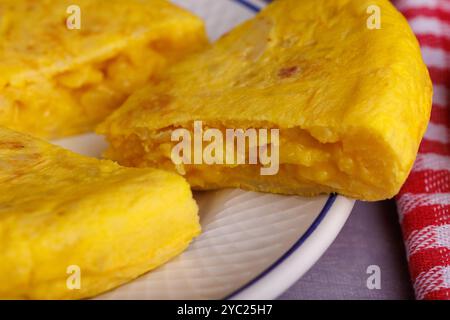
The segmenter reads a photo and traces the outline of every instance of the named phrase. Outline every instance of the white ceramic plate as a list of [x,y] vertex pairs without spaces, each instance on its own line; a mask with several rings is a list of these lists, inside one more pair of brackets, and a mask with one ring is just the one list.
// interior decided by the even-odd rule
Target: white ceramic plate
[[[340,196],[324,196],[312,198],[266,194],[236,190],[224,190],[220,191],[197,193],[195,196],[199,204],[203,232],[183,254],[158,269],[144,275],[132,282],[98,297],[103,299],[274,299],[301,277],[321,256],[339,233],[352,209],[354,201]],[[215,39],[238,23],[253,16],[256,10],[264,5],[264,1],[254,0],[175,0],[180,5],[186,7],[205,19],[210,37]],[[102,138],[93,134],[88,134],[57,141],[57,144],[85,155],[99,156],[106,146]]]

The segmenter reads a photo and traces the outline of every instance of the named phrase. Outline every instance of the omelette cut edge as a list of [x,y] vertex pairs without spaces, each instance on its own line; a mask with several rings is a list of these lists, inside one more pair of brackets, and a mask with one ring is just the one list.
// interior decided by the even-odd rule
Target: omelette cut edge
[[[422,59],[419,44],[404,17],[386,0],[341,0],[337,1],[315,0],[278,0],[269,5],[256,16],[233,29],[208,48],[190,57],[167,70],[158,86],[148,86],[135,93],[96,130],[106,135],[111,144],[106,155],[124,165],[142,167],[158,167],[177,171],[185,176],[193,188],[204,189],[235,187],[259,191],[310,196],[334,192],[357,199],[374,201],[393,197],[399,190],[409,174],[430,117],[432,97],[432,85],[428,71]],[[195,121],[202,121],[204,127],[217,129],[224,133],[227,129],[268,128],[279,129],[279,173],[272,176],[261,176],[259,165],[222,165],[188,164],[181,167],[171,163],[171,151],[176,144],[171,139],[171,134],[175,129],[184,128],[192,132]],[[368,22],[370,16],[368,8],[378,7],[381,14],[381,28],[370,28]]]
[[122,104],[129,95],[148,81],[156,81],[163,70],[185,56],[200,49],[207,44],[203,21],[189,12],[165,0],[80,0],[75,2],[67,0],[24,0],[20,1],[0,0],[0,125],[47,139],[51,139],[91,131],[114,110]]
[[78,155],[35,138],[0,127],[0,239],[0,299],[74,299],[91,297],[119,286],[163,264],[182,252],[200,231],[198,209],[187,182],[176,174],[155,169],[124,168],[109,160],[99,160]]

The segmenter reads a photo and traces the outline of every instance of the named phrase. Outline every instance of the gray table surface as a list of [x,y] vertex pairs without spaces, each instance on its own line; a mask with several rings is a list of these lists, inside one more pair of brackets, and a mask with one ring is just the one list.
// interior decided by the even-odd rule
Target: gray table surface
[[[280,299],[414,299],[414,294],[409,279],[408,268],[394,201],[384,201],[372,203],[357,202],[346,224],[335,241],[321,258],[302,278],[280,297]],[[366,272],[369,265],[376,265],[380,267],[381,283],[381,289],[368,289],[366,283],[369,276]]]

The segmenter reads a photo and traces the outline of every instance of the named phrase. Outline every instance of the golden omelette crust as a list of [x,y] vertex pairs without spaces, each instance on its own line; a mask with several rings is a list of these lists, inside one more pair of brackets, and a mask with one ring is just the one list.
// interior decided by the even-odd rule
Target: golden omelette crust
[[[164,263],[184,250],[193,237],[200,231],[196,205],[188,184],[179,175],[154,169],[124,168],[108,160],[99,160],[81,156],[23,134],[0,128],[0,298],[67,299],[90,297],[118,286]],[[69,291],[66,286],[67,268],[72,265],[80,266],[81,272],[81,289]]]
[[[242,24],[221,38],[211,47],[173,67],[165,74],[165,80],[157,87],[146,87],[135,94],[100,126],[98,131],[107,135],[112,145],[107,155],[125,165],[142,166],[157,166],[175,169],[168,161],[168,142],[160,137],[177,127],[192,129],[192,121],[202,120],[206,126],[224,128],[270,127],[280,129],[280,171],[276,177],[260,177],[258,168],[197,166],[185,168],[187,180],[196,188],[205,189],[232,186],[264,191],[310,195],[327,192],[336,192],[364,200],[377,200],[391,197],[397,193],[410,171],[430,115],[432,87],[428,72],[422,60],[419,45],[403,16],[386,0],[277,0],[254,18]],[[381,10],[381,30],[369,30],[366,26],[368,5],[378,5]]]
[[[197,50],[207,43],[202,20],[165,0],[80,0],[75,2],[68,0],[0,0],[0,125],[47,138],[53,138],[88,131],[116,108],[135,90],[151,79],[156,78],[167,66],[189,53]],[[69,30],[66,25],[67,8],[75,3],[81,10],[81,30]]]

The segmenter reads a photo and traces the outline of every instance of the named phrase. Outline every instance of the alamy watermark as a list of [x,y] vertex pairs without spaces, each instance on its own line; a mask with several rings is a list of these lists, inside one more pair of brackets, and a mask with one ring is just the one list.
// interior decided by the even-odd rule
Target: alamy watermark
[[66,286],[68,290],[77,290],[81,289],[81,268],[77,265],[69,265],[66,270],[66,273],[70,275],[66,278]]
[[69,15],[66,20],[66,25],[67,29],[72,30],[80,30],[81,28],[81,8],[77,5],[71,5],[67,7],[66,12]]
[[193,135],[188,129],[180,128],[173,130],[171,134],[171,142],[179,142],[172,148],[171,155],[172,162],[177,165],[183,164],[187,165],[191,164],[224,165],[241,165],[245,164],[256,165],[260,165],[260,175],[274,175],[278,173],[279,169],[279,129],[270,129],[265,128],[257,129],[253,128],[243,129],[228,129],[222,130],[214,128],[208,128],[204,130],[202,121],[194,121],[193,128]]
[[381,29],[381,9],[379,6],[375,5],[371,5],[367,7],[367,11],[365,12],[370,15],[366,21],[366,25],[369,30],[377,30]]
[[369,276],[366,281],[366,285],[369,290],[376,290],[374,289],[380,290],[381,288],[381,268],[377,265],[369,265],[366,270],[366,274],[370,275]]

